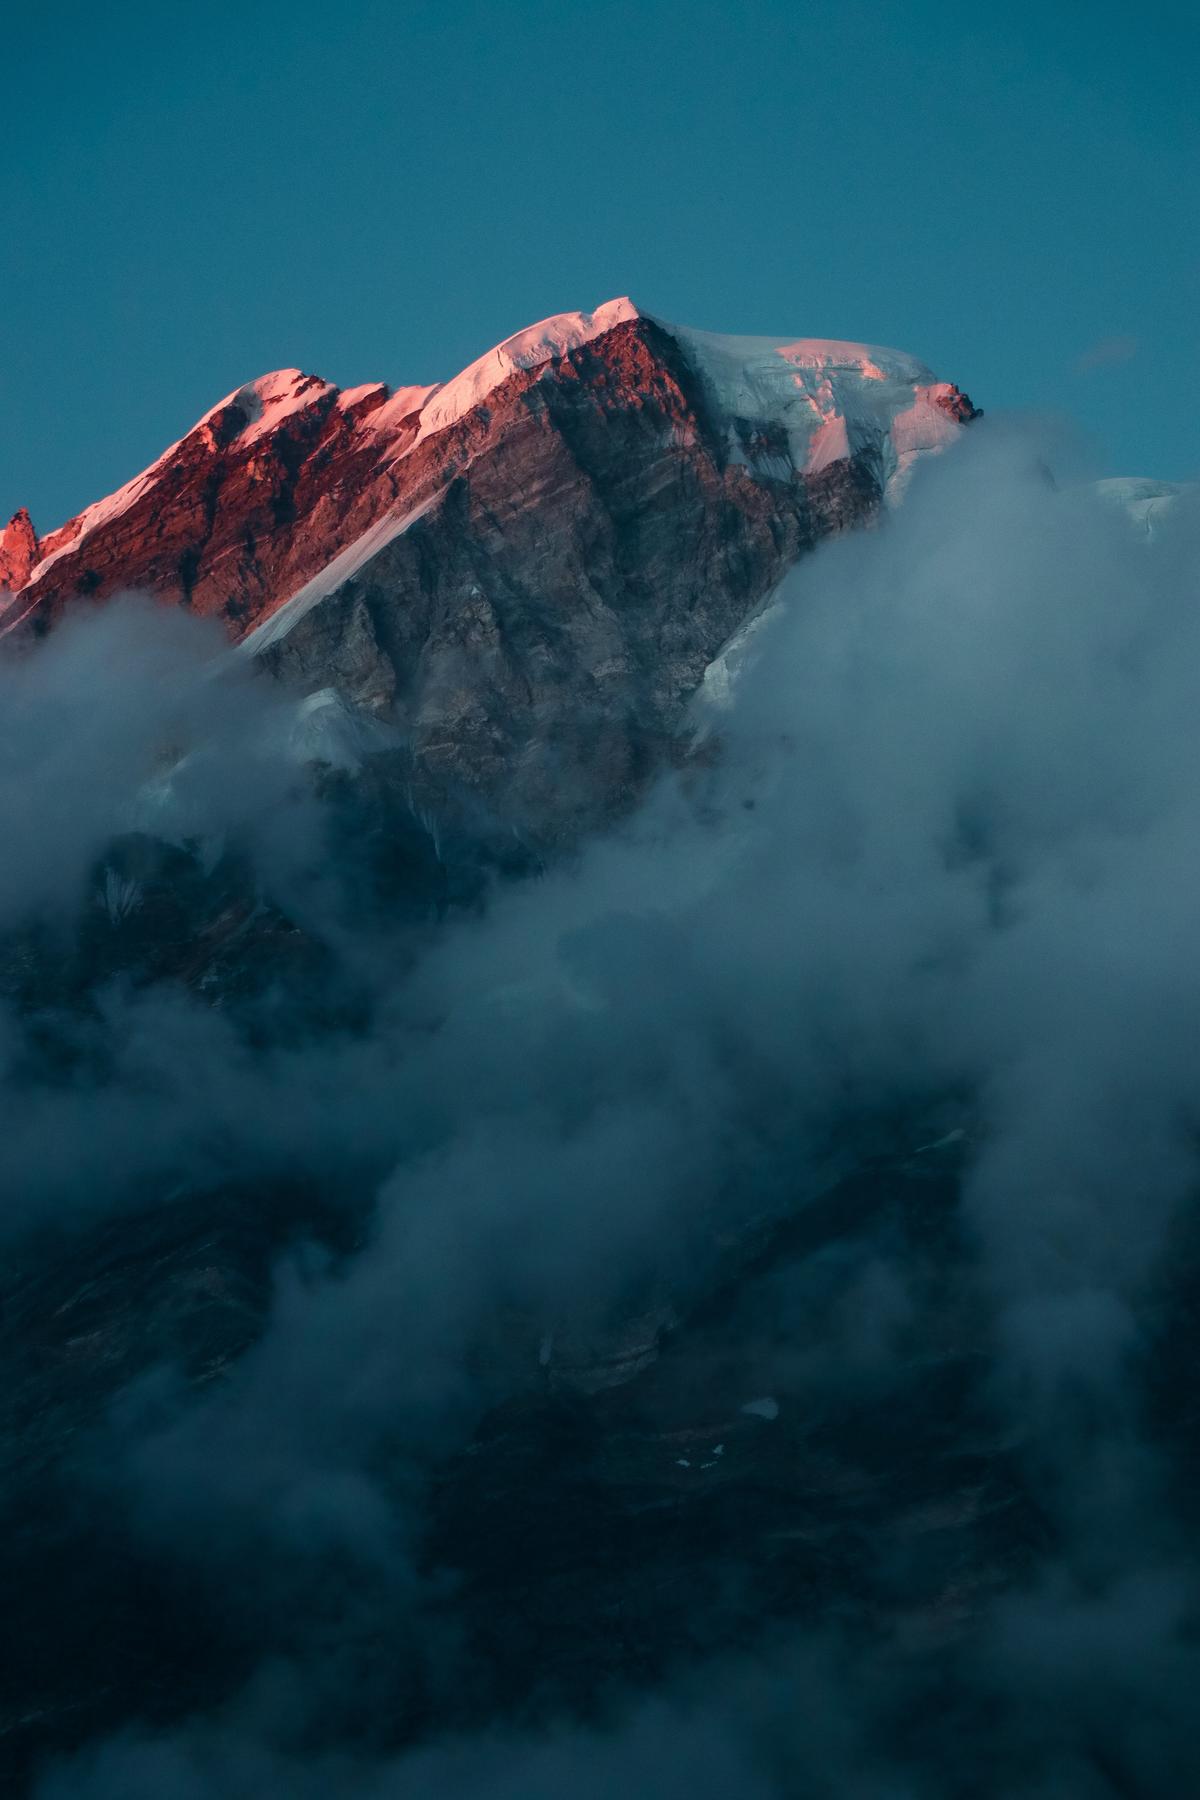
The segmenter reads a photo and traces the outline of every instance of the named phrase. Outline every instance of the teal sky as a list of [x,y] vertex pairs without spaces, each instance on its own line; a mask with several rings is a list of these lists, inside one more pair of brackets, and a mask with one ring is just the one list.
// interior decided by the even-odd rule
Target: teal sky
[[1200,474],[1200,129],[1195,101],[1200,45],[1194,7],[1169,4],[972,5],[972,0],[604,3],[248,0],[191,7],[14,2],[5,19],[0,172],[0,515],[26,503],[43,531],[131,476],[229,389],[267,369],[295,364],[343,384],[441,380],[514,328],[627,291],[648,311],[710,329],[862,338],[915,352],[987,409],[1044,409],[1078,421],[1101,471],[1183,478]]

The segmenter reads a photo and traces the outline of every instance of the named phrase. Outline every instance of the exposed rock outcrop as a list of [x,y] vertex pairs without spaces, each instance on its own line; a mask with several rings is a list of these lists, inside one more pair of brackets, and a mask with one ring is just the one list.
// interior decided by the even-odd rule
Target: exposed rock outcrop
[[0,534],[0,595],[14,593],[25,587],[39,558],[38,540],[28,511],[21,507]]

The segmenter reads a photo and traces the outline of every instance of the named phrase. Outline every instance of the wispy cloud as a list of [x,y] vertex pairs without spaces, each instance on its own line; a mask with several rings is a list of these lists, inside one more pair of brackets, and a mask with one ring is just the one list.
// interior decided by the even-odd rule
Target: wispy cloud
[[1139,340],[1131,334],[1118,334],[1099,339],[1078,355],[1073,366],[1076,373],[1085,374],[1101,368],[1116,366],[1131,361],[1139,352]]

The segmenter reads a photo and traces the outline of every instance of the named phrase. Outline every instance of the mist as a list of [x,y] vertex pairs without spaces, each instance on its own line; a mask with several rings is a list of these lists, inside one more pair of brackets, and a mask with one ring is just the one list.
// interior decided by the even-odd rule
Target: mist
[[[1148,536],[1088,485],[1048,475],[1061,447],[988,420],[918,472],[903,506],[875,529],[827,543],[803,562],[694,702],[685,755],[630,818],[533,877],[487,880],[469,907],[387,910],[335,858],[335,801],[296,759],[292,701],[193,622],[130,597],[0,666],[0,931],[5,932],[3,1235],[16,1259],[92,1244],[122,1218],[180,1219],[213,1194],[241,1231],[259,1207],[269,1218],[234,1353],[147,1335],[88,1422],[72,1429],[63,1478],[78,1508],[126,1533],[213,1648],[182,1718],[155,1699],[40,1766],[38,1800],[259,1795],[561,1794],[1096,1795],[1185,1791],[1200,1773],[1187,1717],[1196,1682],[1195,1411],[1186,1396],[1195,1277],[1200,981],[1190,949],[1200,908],[1200,509],[1183,497]],[[653,1370],[684,1342],[704,1343],[683,1385],[700,1417],[734,1421],[709,1469],[778,1432],[797,1468],[847,1433],[909,1516],[902,1433],[959,1391],[927,1466],[988,1465],[963,1479],[1005,1556],[932,1577],[905,1539],[862,1533],[872,1594],[795,1605],[726,1640],[705,1628],[580,1687],[545,1669],[513,1698],[468,1638],[464,1576],[437,1544],[447,1491],[517,1401],[589,1430],[592,1369]],[[170,845],[259,931],[284,950],[251,997],[128,970],[28,996],[27,957],[134,923],[144,897],[109,848],[120,837]],[[867,1178],[901,1197],[848,1208]],[[752,1579],[732,1563],[713,1580],[750,1595]],[[660,1421],[678,1401],[660,1385],[643,1404]]]

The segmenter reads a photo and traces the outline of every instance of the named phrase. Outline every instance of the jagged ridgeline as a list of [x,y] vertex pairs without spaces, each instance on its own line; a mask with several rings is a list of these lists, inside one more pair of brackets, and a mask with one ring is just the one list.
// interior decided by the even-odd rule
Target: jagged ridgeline
[[904,354],[839,341],[729,338],[670,326],[621,299],[522,330],[442,386],[338,388],[292,369],[261,377],[228,396],[142,475],[39,541],[22,513],[0,538],[0,587],[10,590],[0,624],[11,637],[48,632],[73,607],[133,588],[222,623],[242,652],[285,679],[298,698],[332,693],[352,716],[404,743],[415,805],[438,813],[472,795],[502,827],[533,846],[556,842],[623,810],[668,752],[687,702],[716,653],[806,550],[899,497],[915,459],[946,447],[975,412],[964,395]]

